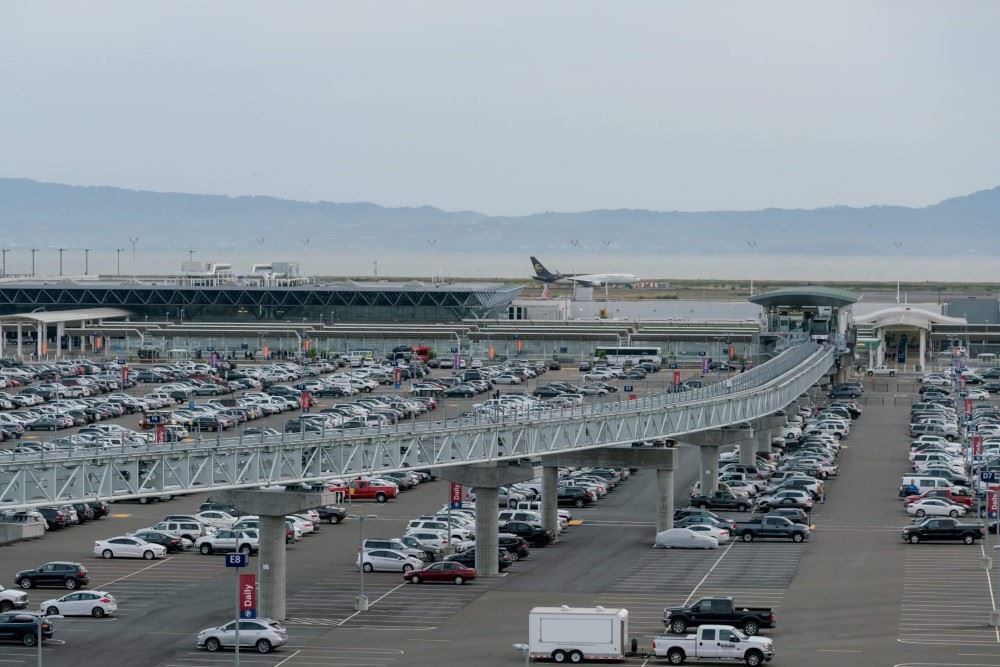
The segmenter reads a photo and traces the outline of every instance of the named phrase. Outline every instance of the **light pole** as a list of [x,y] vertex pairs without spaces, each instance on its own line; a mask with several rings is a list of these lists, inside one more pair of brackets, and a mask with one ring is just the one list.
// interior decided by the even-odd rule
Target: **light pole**
[[[613,242],[609,240],[603,240],[602,244],[604,248],[605,262],[605,274],[609,273],[609,255],[608,257],[609,250]],[[605,305],[607,308],[607,303],[609,299],[609,287],[607,274],[605,277]]]
[[[897,282],[896,299],[896,303],[899,304],[900,302],[900,283],[901,281],[900,276],[901,268],[897,268]],[[901,252],[903,245],[901,241],[894,241],[893,245],[897,250]]]
[[360,535],[358,563],[359,567],[360,581],[359,595],[355,598],[355,611],[367,611],[368,607],[368,599],[365,593],[364,584],[364,562],[363,558],[364,552],[364,542],[365,536],[364,523],[366,519],[376,519],[378,515],[370,514],[365,515],[360,514],[356,515],[348,515],[348,518],[358,519],[359,523],[359,531]]
[[85,268],[84,275],[89,275],[89,252],[92,250],[89,248],[84,248],[85,258]]
[[120,256],[123,251],[123,249],[119,247],[115,249],[117,257],[117,275],[119,278],[121,274],[120,267]]
[[189,256],[189,261],[193,261],[193,255],[195,254],[196,250],[194,249],[190,249],[188,250]]
[[748,240],[747,245],[750,250],[751,258],[750,292],[750,297],[754,297],[755,262],[755,250],[757,246],[757,242],[753,240]]
[[6,277],[6,258],[9,248],[0,248],[0,253],[2,253],[2,269],[0,269],[0,277]]
[[[432,258],[432,262],[437,270],[436,253],[437,239],[436,238],[432,239],[426,239],[426,243],[427,243],[431,250]],[[438,282],[438,273],[436,271],[432,278],[432,283]]]
[[59,276],[63,276],[63,255],[66,248],[58,247],[59,259]]
[[456,374],[461,374],[461,364],[462,358],[461,341],[460,337],[458,333],[452,330],[451,334],[456,338],[457,346],[456,348],[457,352],[454,362]]
[[40,250],[36,248],[32,248],[30,251],[32,255],[31,268],[31,277],[35,277],[36,273],[35,272],[35,259],[36,253]]
[[136,252],[136,245],[139,241],[139,237],[128,237],[131,244],[131,255],[132,271],[131,269],[133,283],[136,279],[136,270],[135,266]]

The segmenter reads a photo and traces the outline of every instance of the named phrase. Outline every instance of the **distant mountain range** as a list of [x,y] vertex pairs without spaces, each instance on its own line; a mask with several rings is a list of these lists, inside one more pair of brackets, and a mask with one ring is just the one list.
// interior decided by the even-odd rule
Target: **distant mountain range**
[[63,185],[16,178],[0,178],[0,241],[5,247],[52,246],[107,248],[126,245],[129,236],[141,236],[143,248],[252,250],[263,246],[274,251],[301,248],[307,239],[310,250],[390,247],[424,249],[433,238],[438,251],[521,251],[534,254],[566,248],[573,238],[583,247],[600,252],[603,241],[611,241],[618,250],[668,254],[745,252],[748,239],[754,239],[766,254],[804,253],[811,255],[845,254],[894,255],[899,241],[908,255],[961,254],[990,255],[1000,250],[1000,187],[950,199],[927,207],[873,206],[858,208],[839,206],[807,210],[773,209],[750,211],[685,212],[624,209],[539,213],[521,216],[491,216],[471,211],[444,211],[433,207],[389,208],[369,203],[306,202],[262,196],[233,197]]

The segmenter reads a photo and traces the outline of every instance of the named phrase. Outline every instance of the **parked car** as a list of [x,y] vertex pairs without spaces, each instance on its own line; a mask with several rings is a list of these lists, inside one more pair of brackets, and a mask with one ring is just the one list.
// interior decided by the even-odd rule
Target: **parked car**
[[748,637],[732,626],[722,625],[702,625],[695,634],[682,637],[669,635],[655,638],[653,644],[654,655],[659,658],[666,658],[670,664],[681,664],[687,661],[701,662],[707,660],[714,662],[743,662],[750,667],[759,667],[774,657],[773,639],[761,637]]
[[165,546],[149,542],[134,536],[123,536],[102,540],[94,541],[93,554],[106,559],[117,558],[141,558],[147,560],[151,560],[165,556],[167,550]]
[[917,524],[904,527],[901,532],[903,541],[912,544],[929,541],[960,541],[966,544],[971,545],[984,536],[984,528],[980,525],[968,523],[961,523],[957,519],[948,517],[928,518]]
[[689,528],[673,528],[656,533],[654,547],[671,549],[675,548],[694,549],[717,549],[719,544],[718,540],[710,535],[700,533]]
[[675,634],[684,634],[688,628],[700,626],[707,623],[730,625],[740,628],[747,636],[757,635],[761,628],[771,629],[775,623],[773,609],[769,607],[749,607],[735,605],[731,597],[705,597],[687,606],[668,608],[664,609],[662,619],[665,627]]
[[421,569],[404,572],[403,576],[406,581],[416,584],[428,582],[446,582],[461,585],[476,578],[477,574],[475,569],[458,562],[449,560],[430,564]]
[[14,579],[18,586],[23,589],[28,589],[36,587],[63,587],[70,591],[86,586],[89,582],[89,574],[85,567],[78,562],[50,562],[33,569],[19,571],[15,574]]
[[[239,620],[239,647],[251,647],[259,653],[264,654],[270,653],[273,649],[282,646],[287,643],[287,632],[285,628],[279,621],[265,618]],[[202,647],[212,653],[222,649],[236,647],[236,620],[224,625],[205,629],[198,633],[197,646]]]
[[40,615],[22,611],[5,613],[0,614],[0,639],[4,639],[17,641],[28,647],[33,647],[37,645],[39,632],[39,622],[41,626],[41,635],[43,639],[50,639],[53,635],[52,625]]
[[110,594],[100,591],[80,591],[65,595],[60,598],[48,600],[41,603],[40,608],[47,616],[91,616],[95,618],[101,618],[116,613],[117,605],[115,598]]

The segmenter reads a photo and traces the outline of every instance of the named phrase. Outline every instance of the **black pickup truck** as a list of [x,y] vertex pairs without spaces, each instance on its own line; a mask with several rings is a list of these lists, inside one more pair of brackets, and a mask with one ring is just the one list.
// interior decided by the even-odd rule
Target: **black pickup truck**
[[742,522],[737,522],[734,527],[734,534],[745,542],[749,542],[755,539],[785,539],[801,543],[810,537],[810,531],[807,526],[794,522],[782,516],[764,515],[760,521]]
[[704,509],[725,509],[741,511],[746,511],[750,509],[752,505],[751,501],[745,497],[737,496],[728,491],[715,491],[709,495],[695,495],[691,497],[690,502],[693,507]]
[[734,605],[732,597],[710,597],[703,598],[688,606],[664,609],[662,619],[665,627],[674,634],[683,634],[690,628],[706,624],[735,626],[748,635],[755,635],[763,628],[774,628],[775,621],[772,608],[756,607],[741,607]]
[[907,526],[902,529],[902,538],[904,542],[916,544],[922,541],[961,541],[967,544],[973,544],[979,539],[983,537],[983,527],[977,524],[962,523],[953,518],[945,517],[928,518],[914,525]]

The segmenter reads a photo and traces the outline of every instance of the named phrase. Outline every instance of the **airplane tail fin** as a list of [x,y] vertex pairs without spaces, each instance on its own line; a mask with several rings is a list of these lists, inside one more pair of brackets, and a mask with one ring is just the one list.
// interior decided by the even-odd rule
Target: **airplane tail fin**
[[548,279],[555,278],[556,276],[546,269],[537,258],[532,256],[530,259],[535,273],[539,278]]

